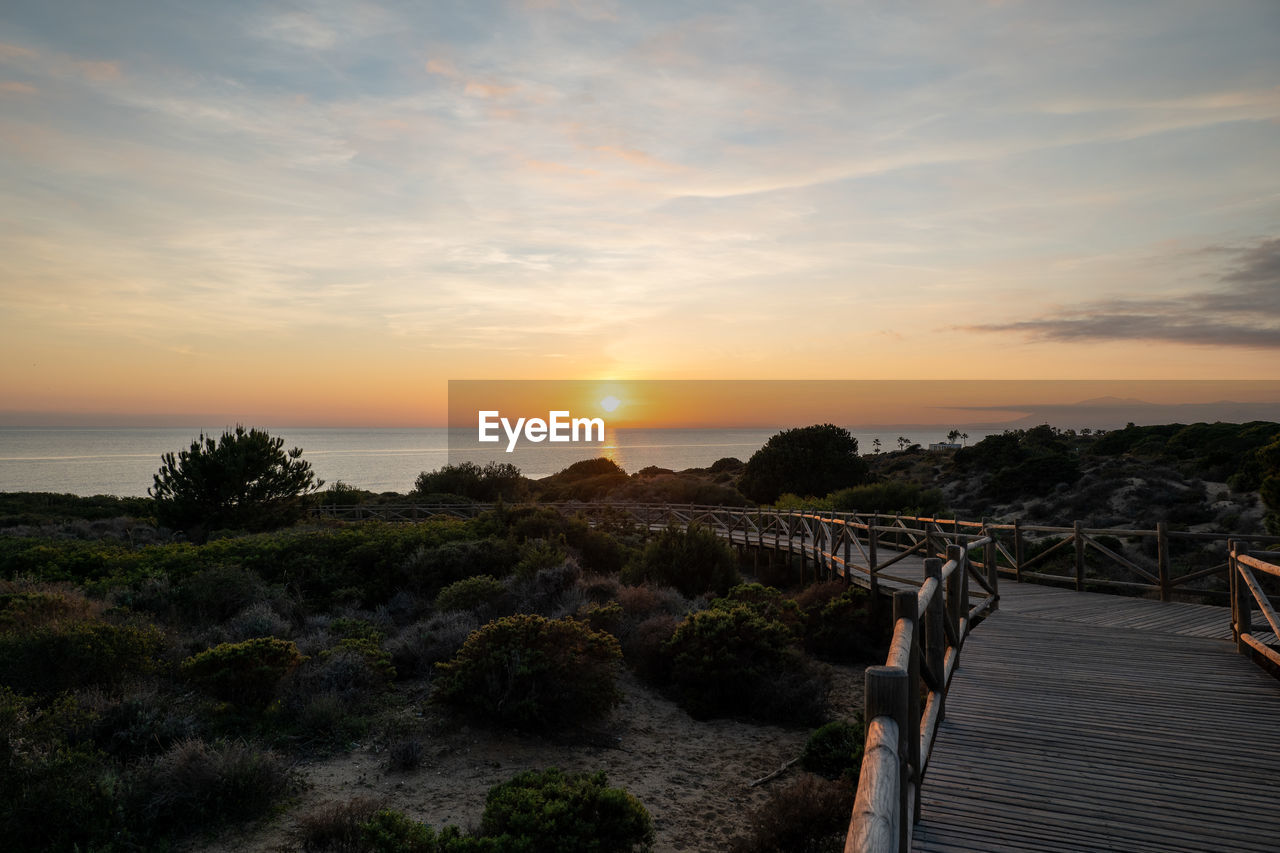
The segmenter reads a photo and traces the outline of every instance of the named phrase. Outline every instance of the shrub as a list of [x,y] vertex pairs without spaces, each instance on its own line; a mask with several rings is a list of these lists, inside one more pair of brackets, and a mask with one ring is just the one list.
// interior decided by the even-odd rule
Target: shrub
[[829,495],[830,508],[837,511],[873,511],[891,513],[899,512],[912,515],[935,516],[944,511],[945,504],[941,489],[928,488],[918,483],[899,480],[889,480],[844,489]]
[[135,809],[149,831],[154,834],[181,834],[231,821],[252,818],[266,813],[278,799],[292,788],[294,780],[287,766],[274,754],[256,749],[242,742],[206,743],[196,738],[176,743],[139,776],[134,794]]
[[748,461],[738,485],[739,490],[749,498],[759,503],[770,503],[786,491],[803,495],[825,495],[833,491],[865,482],[869,471],[867,463],[858,455],[858,442],[846,429],[829,424],[786,430],[774,435]]
[[735,557],[730,547],[712,531],[692,523],[686,529],[667,528],[647,545],[638,562],[624,571],[623,580],[632,584],[647,581],[674,587],[684,595],[692,597],[710,590],[722,594],[739,580]]
[[81,711],[69,698],[42,705],[0,685],[0,821],[0,829],[7,850],[53,850],[100,849],[119,829],[118,808],[118,783],[103,755],[87,744],[74,742],[75,731],[85,723]]
[[798,653],[789,647],[792,637],[786,626],[766,620],[743,604],[725,609],[710,609],[693,614],[681,625],[664,647],[671,661],[671,680],[682,706],[697,719],[724,716],[746,716],[798,725],[821,717],[829,686]]
[[526,729],[547,729],[592,722],[604,717],[620,698],[614,681],[620,652],[617,639],[569,619],[552,620],[532,615],[516,615],[493,621],[468,638],[452,661],[436,666],[440,673],[435,699],[486,722]]
[[309,463],[301,459],[301,449],[283,450],[283,440],[258,429],[247,430],[239,424],[234,431],[225,431],[218,440],[202,435],[185,451],[163,454],[161,466],[148,493],[154,500],[157,519],[166,526],[183,529],[193,541],[204,541],[210,531],[226,528],[264,530],[291,524],[300,517],[305,508],[302,498],[322,487],[323,481],[315,479]]
[[865,725],[860,714],[854,722],[839,720],[828,723],[815,730],[807,740],[801,756],[801,766],[808,771],[832,780],[843,778],[856,783],[861,763],[865,737]]
[[883,656],[881,652],[888,639],[886,626],[876,623],[872,618],[870,610],[871,599],[869,593],[859,588],[849,588],[838,596],[809,610],[805,635],[805,647],[811,654],[822,659],[839,662],[854,662]]
[[183,661],[181,668],[182,674],[203,689],[220,699],[250,708],[263,708],[269,703],[276,686],[283,677],[302,662],[303,658],[293,642],[274,638],[256,638],[236,643],[224,643],[204,651]]
[[505,593],[505,587],[495,578],[490,575],[481,575],[454,582],[440,591],[436,599],[436,607],[442,611],[468,611],[487,610],[495,606]]
[[508,463],[489,462],[482,467],[472,462],[463,462],[456,465],[449,464],[431,472],[423,472],[416,478],[412,497],[420,498],[428,495],[442,493],[456,495],[478,501],[515,500],[524,496],[528,489],[528,482],[517,467]]
[[564,563],[567,555],[564,550],[554,543],[546,540],[535,540],[525,544],[521,549],[520,559],[515,568],[516,576],[523,578],[531,578],[541,570],[554,568]]
[[849,782],[833,782],[806,773],[786,786],[771,793],[764,806],[749,819],[750,835],[735,840],[730,849],[731,853],[840,853],[843,849],[854,798],[853,788]]
[[621,642],[624,660],[636,674],[647,682],[660,685],[666,683],[670,675],[670,659],[665,646],[675,633],[682,620],[671,614],[661,613],[648,617],[625,635]]
[[616,602],[599,603],[595,602],[588,602],[577,612],[577,618],[585,623],[594,630],[606,632],[615,636],[619,634],[623,615],[621,606]]
[[435,833],[425,824],[411,819],[399,812],[387,809],[380,809],[359,826],[361,842],[369,853],[440,853],[446,853],[437,842]]
[[368,848],[363,839],[365,825],[382,810],[380,804],[375,798],[355,797],[346,801],[332,801],[312,808],[297,817],[297,830],[301,848],[304,853],[364,853]]
[[473,613],[452,612],[435,615],[408,627],[386,644],[398,675],[402,678],[424,676],[433,672],[436,663],[450,659],[455,655],[469,636],[480,627],[480,623]]
[[0,634],[0,682],[22,692],[51,693],[88,685],[117,684],[136,674],[151,671],[162,646],[162,635],[154,625],[117,625],[104,622],[82,621],[47,624],[21,631],[10,631]]
[[785,598],[778,589],[758,583],[738,584],[730,590],[724,598],[712,600],[711,607],[718,609],[730,609],[739,605],[744,605],[767,621],[781,623],[798,640],[803,634],[805,617],[797,603],[793,600]]
[[641,803],[623,789],[608,787],[606,774],[566,774],[555,768],[542,771],[528,771],[490,789],[481,821],[480,836],[495,839],[498,850],[558,851],[562,853],[600,853],[650,850],[654,840],[652,820]]

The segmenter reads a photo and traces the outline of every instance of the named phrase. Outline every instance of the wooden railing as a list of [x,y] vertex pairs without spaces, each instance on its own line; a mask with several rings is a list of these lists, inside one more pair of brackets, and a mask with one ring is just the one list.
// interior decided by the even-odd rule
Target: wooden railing
[[[800,562],[801,577],[851,575],[874,591],[882,578],[916,585],[920,583],[885,571],[910,556],[942,556],[949,545],[966,545],[980,539],[989,540],[980,553],[971,554],[971,562],[985,570],[994,564],[996,573],[1015,580],[1057,584],[1077,589],[1115,590],[1133,594],[1154,593],[1166,601],[1179,594],[1200,598],[1208,596],[1225,605],[1231,583],[1228,560],[1178,570],[1174,552],[1181,545],[1222,543],[1224,553],[1229,540],[1240,534],[1173,531],[1162,521],[1154,529],[1088,528],[1078,521],[1069,526],[973,521],[869,512],[838,512],[680,504],[654,504],[611,502],[545,504],[568,514],[581,513],[591,518],[624,517],[646,532],[670,525],[704,524],[736,544],[780,554]],[[313,511],[316,515],[349,520],[415,521],[442,514],[466,518],[490,509],[492,504],[389,505],[322,506]],[[1101,540],[1105,537],[1146,540],[1151,547],[1120,551]],[[1053,557],[1070,554],[1066,573],[1047,571],[1045,566]],[[1280,544],[1279,536],[1252,536],[1255,544]],[[1052,540],[1052,544],[1031,554],[1037,542]],[[1143,556],[1142,550],[1154,550],[1154,557]]]
[[[1273,562],[1280,560],[1280,552],[1250,552],[1248,542],[1233,541],[1230,546],[1232,634],[1240,653],[1249,656],[1257,655],[1274,666],[1280,668],[1280,618],[1256,573],[1261,573],[1269,579],[1280,579],[1280,566]],[[1267,642],[1253,636],[1252,612],[1256,605],[1270,629],[1271,637]]]
[[[991,544],[984,538],[962,545],[948,545],[946,564],[939,558],[925,559],[925,581],[918,591],[902,590],[894,594],[894,633],[885,665],[867,668],[865,676],[866,741],[853,813],[845,845],[846,853],[910,850],[912,827],[920,816],[920,789],[925,778],[938,727],[944,717],[946,696],[965,640],[975,623],[998,605],[998,577],[994,571],[978,572],[969,558],[970,550]],[[968,583],[972,577],[988,592],[981,602],[970,608]]]

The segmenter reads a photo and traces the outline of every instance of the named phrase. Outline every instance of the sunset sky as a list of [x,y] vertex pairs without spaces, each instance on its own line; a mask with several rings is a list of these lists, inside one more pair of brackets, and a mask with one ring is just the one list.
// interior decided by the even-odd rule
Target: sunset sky
[[448,379],[1108,378],[1280,379],[1280,2],[629,2],[82,2],[6,0],[0,14],[0,423],[111,418],[160,423],[194,413],[235,421],[304,425],[429,425],[444,421]]

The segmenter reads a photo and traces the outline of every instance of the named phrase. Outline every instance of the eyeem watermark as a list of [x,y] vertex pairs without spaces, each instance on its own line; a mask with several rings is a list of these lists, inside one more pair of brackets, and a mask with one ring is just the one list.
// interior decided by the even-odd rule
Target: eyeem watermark
[[506,452],[512,453],[521,437],[530,442],[537,443],[544,441],[557,442],[600,442],[604,440],[605,426],[602,418],[573,418],[567,410],[550,411],[546,420],[539,418],[517,418],[514,424],[496,410],[483,410],[478,412],[478,441],[484,443],[496,443],[501,441],[500,429],[507,437]]

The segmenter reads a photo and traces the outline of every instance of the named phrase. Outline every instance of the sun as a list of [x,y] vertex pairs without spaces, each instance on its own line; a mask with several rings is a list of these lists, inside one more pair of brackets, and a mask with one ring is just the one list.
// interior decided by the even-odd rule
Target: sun
[[621,400],[611,394],[600,401],[601,406],[606,412],[613,413],[621,404]]

